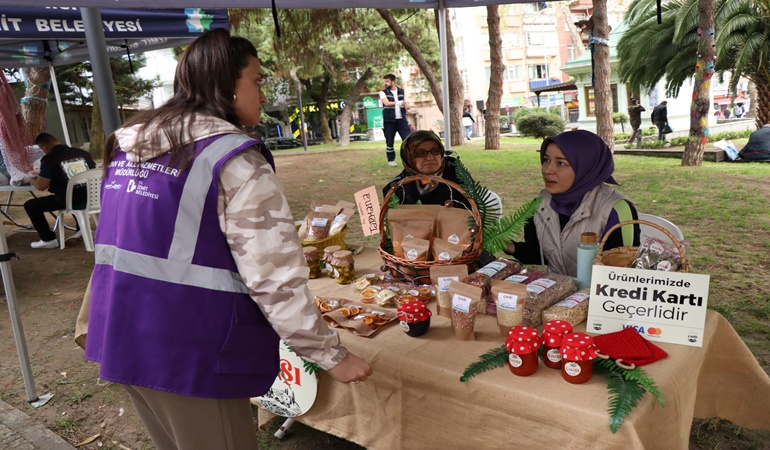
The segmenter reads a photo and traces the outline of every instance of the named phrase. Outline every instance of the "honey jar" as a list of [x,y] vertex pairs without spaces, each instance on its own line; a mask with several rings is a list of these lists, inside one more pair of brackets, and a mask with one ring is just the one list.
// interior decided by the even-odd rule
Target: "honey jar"
[[568,322],[560,320],[547,321],[543,326],[542,344],[543,350],[543,361],[546,366],[553,369],[561,369],[562,363],[562,358],[559,351],[562,341],[564,335],[573,331],[572,325]]
[[309,274],[309,278],[312,279],[318,278],[321,274],[321,261],[320,261],[317,248],[313,246],[307,246],[303,247],[303,251],[307,265],[310,270]]
[[508,332],[508,337],[505,344],[509,354],[509,368],[512,373],[519,376],[528,376],[533,374],[537,371],[538,365],[538,361],[537,350],[540,342],[537,330],[535,328],[527,326],[514,326]]
[[589,381],[592,375],[593,361],[597,356],[597,348],[592,337],[584,333],[574,332],[563,336],[560,352],[563,359],[561,371],[564,379],[569,382],[575,384],[580,384]]

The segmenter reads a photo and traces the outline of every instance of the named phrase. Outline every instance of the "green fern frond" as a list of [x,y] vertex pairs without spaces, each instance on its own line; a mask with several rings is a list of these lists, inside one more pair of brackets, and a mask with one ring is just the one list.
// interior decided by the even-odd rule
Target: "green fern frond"
[[523,205],[511,216],[502,217],[501,219],[490,226],[483,228],[483,245],[486,250],[494,254],[506,248],[508,242],[513,241],[520,236],[522,230],[527,221],[534,215],[541,202],[542,198],[539,197]]
[[494,208],[490,191],[484,186],[474,180],[467,168],[458,157],[455,161],[456,169],[456,173],[461,186],[471,200],[476,204],[481,220],[481,225],[482,229],[493,224],[496,221],[494,215],[489,214]]
[[598,369],[597,373],[619,373],[628,381],[636,383],[648,392],[656,396],[661,406],[665,408],[665,401],[658,387],[653,379],[647,376],[646,372],[639,367],[630,370],[619,367],[613,359],[599,359],[594,361],[594,368]]
[[643,397],[645,390],[635,383],[625,379],[622,374],[615,372],[610,372],[606,382],[610,396],[608,405],[608,409],[610,422],[610,430],[614,435],[627,416]]
[[496,368],[505,366],[508,361],[508,352],[504,346],[494,348],[479,357],[480,361],[475,362],[468,366],[461,377],[459,381],[464,382],[468,380],[472,377],[479,374]]

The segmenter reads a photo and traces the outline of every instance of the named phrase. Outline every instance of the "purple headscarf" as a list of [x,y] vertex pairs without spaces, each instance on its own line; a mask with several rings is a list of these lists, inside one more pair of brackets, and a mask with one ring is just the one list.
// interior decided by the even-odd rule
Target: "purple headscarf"
[[594,133],[583,130],[563,132],[556,136],[545,139],[541,146],[540,153],[541,165],[545,156],[547,146],[552,142],[556,144],[562,152],[575,173],[575,178],[572,186],[563,193],[552,195],[551,205],[558,213],[571,216],[578,207],[586,193],[603,183],[618,184],[613,178],[614,164],[612,153],[610,149],[602,139]]

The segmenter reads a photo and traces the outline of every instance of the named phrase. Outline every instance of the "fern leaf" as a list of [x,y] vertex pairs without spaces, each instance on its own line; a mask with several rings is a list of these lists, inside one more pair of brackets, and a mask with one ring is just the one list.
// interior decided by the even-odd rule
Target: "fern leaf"
[[527,221],[534,215],[542,199],[538,197],[531,201],[523,205],[511,216],[503,217],[498,221],[490,226],[483,227],[483,245],[486,250],[494,254],[506,248],[508,242],[512,241],[519,237],[522,230]]
[[317,364],[303,359],[303,364],[304,368],[308,373],[316,375],[318,378],[318,374],[324,370]]
[[459,381],[464,382],[468,380],[472,377],[479,374],[499,367],[503,367],[508,361],[508,352],[504,346],[494,348],[479,357],[480,361],[475,362],[468,366],[461,377]]
[[615,434],[626,417],[638,403],[645,393],[645,390],[632,381],[625,379],[622,374],[615,372],[610,372],[606,383],[610,396],[608,405],[608,409],[610,422],[610,431]]

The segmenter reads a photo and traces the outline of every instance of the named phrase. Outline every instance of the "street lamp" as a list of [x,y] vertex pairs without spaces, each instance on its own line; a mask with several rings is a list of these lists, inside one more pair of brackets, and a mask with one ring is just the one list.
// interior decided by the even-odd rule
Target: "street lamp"
[[306,152],[308,149],[303,116],[303,107],[301,97],[301,83],[296,74],[297,70],[303,66],[294,66],[290,71],[290,77],[294,80],[295,84],[295,89],[297,93],[298,104],[299,110],[299,123],[301,136],[304,148]]

